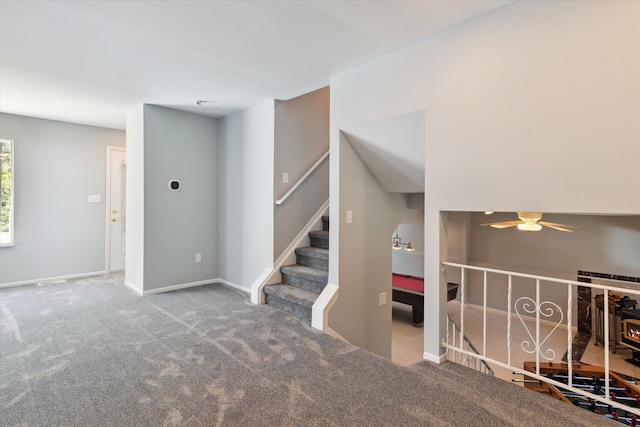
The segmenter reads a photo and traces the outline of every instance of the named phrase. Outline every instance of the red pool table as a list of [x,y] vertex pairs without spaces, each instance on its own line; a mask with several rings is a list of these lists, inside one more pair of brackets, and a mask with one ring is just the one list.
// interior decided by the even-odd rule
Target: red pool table
[[[392,300],[398,302],[410,305],[412,306],[412,319],[414,326],[420,326],[424,321],[424,278],[401,274],[396,273],[392,273]],[[458,284],[452,283],[448,283],[447,292],[447,300],[449,301],[456,298],[457,294]]]

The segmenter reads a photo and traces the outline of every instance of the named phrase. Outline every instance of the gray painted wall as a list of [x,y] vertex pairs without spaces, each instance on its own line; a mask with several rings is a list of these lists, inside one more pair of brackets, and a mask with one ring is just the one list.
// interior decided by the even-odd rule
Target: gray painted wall
[[[352,343],[387,358],[391,358],[391,294],[392,250],[390,242],[392,234],[407,208],[407,195],[387,192],[359,157],[347,139],[343,137],[339,149],[341,186],[339,194],[340,198],[340,210],[337,214],[332,208],[330,251],[339,253],[338,273],[340,290],[340,297],[330,311],[329,326]],[[346,224],[346,211],[353,211],[353,224]],[[379,293],[386,293],[387,303],[379,307]],[[338,231],[340,239],[336,239]]]
[[[515,213],[499,213],[489,216],[479,213],[471,213],[470,262],[475,265],[487,266],[525,273],[536,274],[576,280],[578,270],[591,271],[640,277],[640,216],[604,216],[544,214],[543,221],[575,225],[584,228],[571,233],[544,228],[539,232],[524,232],[511,228],[502,230],[479,225],[486,222],[514,220]],[[505,278],[492,277],[496,283],[488,287],[487,306],[507,311],[507,284]],[[541,288],[541,300],[557,302],[565,311],[567,304],[566,285],[545,284]],[[472,273],[468,275],[469,303],[482,305],[482,274]],[[535,296],[535,281],[519,279],[514,281],[513,302],[519,295]]]
[[471,213],[470,262],[509,266],[516,268],[553,271],[568,274],[575,277],[577,270],[593,271],[640,277],[640,216],[573,215],[543,213],[543,221],[574,225],[582,228],[571,233],[558,231],[544,227],[540,232],[523,232],[513,228],[502,230],[479,225],[488,222],[516,220],[516,213],[498,213],[488,216],[481,213]]
[[[274,200],[281,198],[329,148],[329,88],[326,87],[293,99],[276,103],[275,108],[274,192]],[[327,158],[287,200],[283,205],[274,205],[274,260],[278,258],[298,233],[329,197],[329,161]],[[284,184],[282,178],[283,171],[289,174],[289,184]]]
[[[219,277],[218,258],[218,220],[217,119],[151,105],[144,105],[144,286],[145,291],[164,287],[215,279]],[[168,183],[172,179],[179,180],[181,185],[178,191],[169,190]],[[196,264],[195,257],[198,252],[202,255],[202,262]]]
[[239,286],[250,290],[252,284],[264,270],[273,266],[274,211],[273,184],[274,170],[273,166],[274,148],[274,101],[269,101],[257,106],[220,119],[219,138],[220,144],[218,165],[220,170],[219,191],[219,218],[220,278]]
[[[2,113],[0,117],[0,138],[14,139],[15,161],[15,245],[11,247],[0,247],[0,283],[35,282],[45,279],[101,272],[105,270],[105,189],[106,146],[125,146],[125,135],[124,131],[33,118]],[[101,203],[88,203],[87,195],[101,195]]]

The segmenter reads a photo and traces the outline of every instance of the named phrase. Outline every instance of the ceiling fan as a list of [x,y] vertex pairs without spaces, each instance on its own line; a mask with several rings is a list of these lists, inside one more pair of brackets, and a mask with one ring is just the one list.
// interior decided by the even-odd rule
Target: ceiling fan
[[487,223],[481,224],[483,226],[489,226],[501,229],[516,226],[519,230],[526,231],[540,231],[543,226],[566,232],[573,232],[573,229],[578,229],[579,227],[564,224],[560,224],[541,221],[542,217],[542,213],[538,212],[517,212],[519,220]]

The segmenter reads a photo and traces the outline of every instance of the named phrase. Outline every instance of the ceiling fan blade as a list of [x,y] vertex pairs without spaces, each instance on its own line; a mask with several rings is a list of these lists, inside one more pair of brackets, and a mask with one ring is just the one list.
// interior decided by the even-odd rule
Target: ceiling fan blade
[[569,228],[578,229],[580,228],[578,227],[562,224],[550,223],[549,222],[539,221],[538,224],[554,229],[561,231],[568,232],[572,232],[574,231]]
[[496,222],[490,223],[486,223],[480,225],[482,226],[490,226],[494,228],[506,228],[516,226],[523,223],[522,221],[515,220],[513,221]]

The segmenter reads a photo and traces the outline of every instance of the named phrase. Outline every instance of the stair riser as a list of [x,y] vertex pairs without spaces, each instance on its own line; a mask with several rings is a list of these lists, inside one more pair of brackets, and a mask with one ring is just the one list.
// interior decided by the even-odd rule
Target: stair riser
[[310,257],[302,255],[297,255],[296,260],[297,264],[328,271],[328,260],[317,258]]
[[266,303],[269,305],[293,315],[311,322],[311,308],[307,308],[302,306],[282,299],[271,295],[266,295]]
[[325,249],[329,249],[329,240],[327,239],[323,239],[311,237],[310,240],[310,246]]
[[282,274],[282,283],[302,289],[316,293],[320,294],[326,285],[326,281],[322,282],[314,281],[303,277],[292,275],[286,274]]

